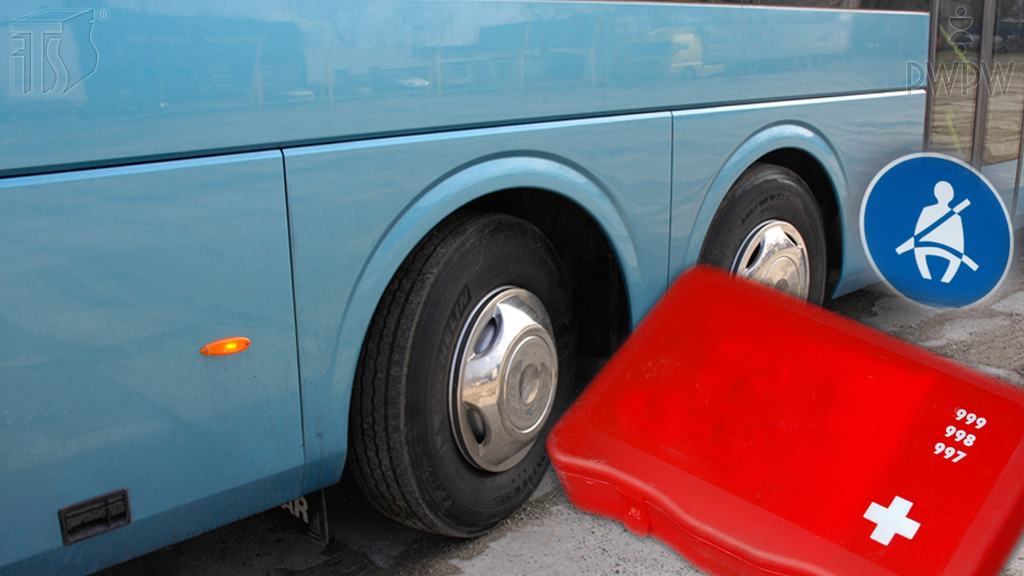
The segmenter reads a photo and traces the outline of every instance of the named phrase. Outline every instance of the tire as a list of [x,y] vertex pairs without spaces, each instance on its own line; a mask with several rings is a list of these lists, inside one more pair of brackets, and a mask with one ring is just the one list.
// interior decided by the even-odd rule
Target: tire
[[755,164],[741,176],[728,193],[714,216],[700,253],[699,262],[714,265],[741,276],[756,280],[819,305],[823,303],[827,271],[825,234],[822,217],[816,201],[805,182],[791,170],[771,164]]
[[[571,401],[575,337],[571,299],[565,275],[555,251],[542,233],[528,222],[507,215],[479,214],[452,217],[429,234],[406,259],[388,286],[375,313],[362,350],[353,389],[350,428],[350,453],[357,483],[382,513],[415,528],[455,537],[470,537],[483,533],[517,510],[539,483],[549,463],[543,443],[548,431]],[[473,396],[479,389],[498,393]]]

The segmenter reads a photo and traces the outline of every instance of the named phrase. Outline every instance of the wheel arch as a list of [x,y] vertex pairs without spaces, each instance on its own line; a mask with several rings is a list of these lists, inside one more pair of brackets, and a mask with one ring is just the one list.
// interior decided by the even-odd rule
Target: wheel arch
[[[566,269],[577,311],[578,373],[586,377],[594,357],[609,355],[628,333],[632,311],[638,305],[630,300],[630,285],[640,283],[637,251],[630,228],[612,194],[583,170],[555,159],[526,156],[510,156],[483,160],[451,172],[420,193],[393,221],[366,262],[353,289],[342,321],[340,342],[350,343],[336,365],[346,373],[335,373],[335,383],[345,388],[338,391],[349,398],[359,352],[379,301],[398,268],[422,239],[447,218],[464,211],[484,211],[504,213],[527,220],[547,236],[564,262],[572,262]],[[579,305],[594,302],[606,304],[612,314],[579,314]],[[586,270],[571,270],[580,263],[596,267]],[[589,280],[600,279],[603,283],[600,288]],[[345,419],[350,415],[346,402]],[[607,336],[601,340],[594,334]]]
[[714,179],[704,199],[694,223],[687,252],[687,262],[697,261],[714,216],[725,197],[746,170],[756,163],[769,163],[792,170],[804,180],[810,188],[819,207],[825,227],[827,256],[826,297],[830,297],[841,277],[843,262],[843,233],[842,214],[849,208],[843,205],[847,196],[845,172],[836,152],[825,137],[814,129],[804,124],[784,123],[766,127],[753,134],[730,156]]
[[630,331],[631,319],[627,288],[619,258],[603,229],[593,215],[568,197],[540,188],[504,189],[479,198],[460,209],[508,214],[524,219],[538,228],[551,242],[559,256],[568,279],[576,313],[578,373],[587,378],[594,363],[611,355]]

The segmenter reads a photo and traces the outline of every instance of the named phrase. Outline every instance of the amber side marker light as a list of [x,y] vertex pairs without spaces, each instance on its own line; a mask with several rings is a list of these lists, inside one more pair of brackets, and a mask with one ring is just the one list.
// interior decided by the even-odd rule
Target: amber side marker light
[[238,336],[221,339],[207,344],[200,350],[201,354],[209,356],[220,356],[233,354],[241,352],[248,348],[251,343],[250,339]]

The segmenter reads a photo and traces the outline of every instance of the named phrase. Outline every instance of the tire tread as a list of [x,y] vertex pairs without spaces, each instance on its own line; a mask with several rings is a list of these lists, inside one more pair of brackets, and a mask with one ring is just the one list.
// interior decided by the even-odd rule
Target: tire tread
[[410,479],[401,477],[401,470],[409,468],[398,461],[403,453],[404,443],[402,431],[395,428],[400,422],[388,423],[393,401],[402,402],[389,394],[388,386],[401,333],[401,319],[406,315],[418,282],[422,279],[438,248],[463,224],[472,219],[470,214],[448,220],[433,231],[413,250],[399,268],[383,295],[373,318],[360,356],[352,393],[353,414],[350,420],[350,447],[353,454],[355,478],[361,489],[381,512],[411,527],[430,532],[444,532],[440,523],[427,523],[422,520],[432,516]]

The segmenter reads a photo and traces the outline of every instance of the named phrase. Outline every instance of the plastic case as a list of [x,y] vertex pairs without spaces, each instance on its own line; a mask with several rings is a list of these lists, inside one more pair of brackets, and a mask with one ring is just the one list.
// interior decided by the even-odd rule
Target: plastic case
[[708,268],[696,268],[682,275],[550,433],[547,448],[568,498],[580,509],[621,521],[632,532],[661,539],[702,570],[716,575],[996,575],[1018,541],[1024,522],[1024,393],[1008,384],[795,298]]

